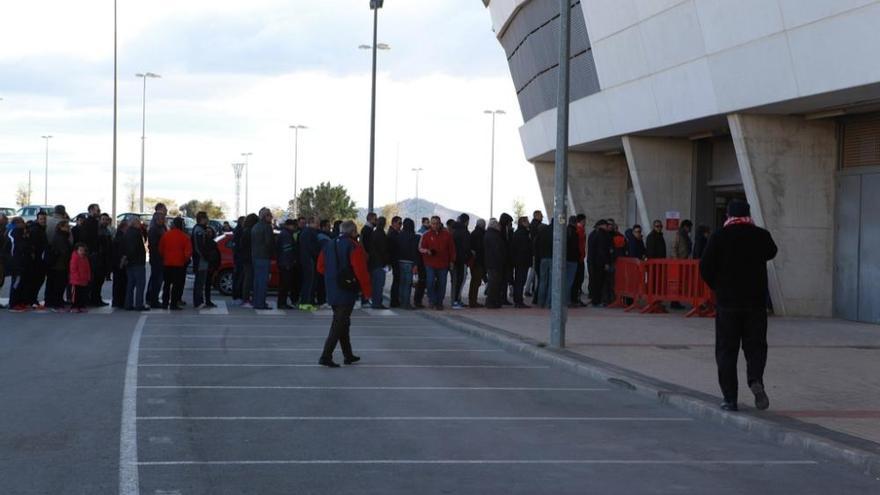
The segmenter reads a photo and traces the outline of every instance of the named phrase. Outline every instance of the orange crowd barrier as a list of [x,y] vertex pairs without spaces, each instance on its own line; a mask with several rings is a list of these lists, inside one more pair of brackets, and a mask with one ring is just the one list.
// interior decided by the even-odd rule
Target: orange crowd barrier
[[617,258],[615,266],[615,301],[610,307],[626,308],[627,311],[638,309],[643,313],[667,313],[664,303],[675,302],[690,304],[693,308],[685,316],[715,317],[714,295],[701,277],[699,271],[699,260],[655,259],[643,261],[632,258]]
[[637,258],[618,258],[615,263],[614,291],[616,299],[609,307],[616,308],[625,308],[626,312],[635,309],[640,309],[644,302],[646,294],[646,278],[645,263]]

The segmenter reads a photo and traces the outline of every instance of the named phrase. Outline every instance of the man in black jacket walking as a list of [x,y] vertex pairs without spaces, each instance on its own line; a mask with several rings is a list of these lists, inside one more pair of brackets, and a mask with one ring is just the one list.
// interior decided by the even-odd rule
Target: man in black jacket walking
[[701,276],[715,292],[717,300],[716,329],[716,358],[719,382],[724,398],[721,409],[736,412],[738,391],[737,362],[740,347],[742,347],[747,364],[747,375],[748,385],[755,397],[755,406],[761,410],[769,408],[769,401],[763,384],[763,375],[767,357],[767,312],[768,286],[767,263],[777,255],[777,248],[769,232],[754,225],[750,216],[750,208],[747,202],[736,200],[728,204],[728,217],[723,228],[711,236],[700,264]]
[[612,246],[608,223],[606,220],[599,220],[594,226],[594,230],[590,234],[588,238],[587,257],[587,263],[589,274],[589,281],[588,288],[589,296],[594,307],[600,306],[603,302],[603,289],[606,278],[611,267]]

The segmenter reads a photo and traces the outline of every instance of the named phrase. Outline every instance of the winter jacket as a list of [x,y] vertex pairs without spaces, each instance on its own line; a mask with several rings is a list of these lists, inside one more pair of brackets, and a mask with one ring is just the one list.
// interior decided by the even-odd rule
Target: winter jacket
[[646,250],[644,242],[642,239],[636,239],[631,230],[626,231],[627,245],[627,256],[632,258],[643,259],[645,256]]
[[609,233],[601,229],[594,229],[588,237],[587,260],[591,267],[598,269],[610,264],[612,260],[612,250],[611,237]]
[[666,258],[666,242],[663,234],[652,230],[648,235],[646,239],[646,255],[648,259],[661,259]]
[[395,241],[401,232],[393,228],[389,228],[387,232],[387,241],[389,261],[390,264],[395,265],[398,260],[399,262],[399,254],[397,250],[399,244]]
[[753,309],[766,308],[768,293],[767,263],[777,255],[777,248],[769,232],[753,225],[741,224],[725,227],[711,236],[700,263],[700,272],[707,284],[715,291],[718,306],[722,308],[745,309]]
[[374,229],[373,225],[367,222],[362,228],[360,232],[360,244],[363,248],[368,255],[371,251],[371,247],[372,233]]
[[387,236],[384,230],[375,227],[372,232],[370,241],[371,249],[368,254],[368,269],[372,271],[373,270],[387,266],[390,261],[388,242]]
[[159,248],[160,253],[163,260],[163,266],[177,268],[186,266],[192,254],[192,244],[190,238],[183,230],[173,228],[163,235],[160,241]]
[[451,235],[446,229],[442,228],[438,231],[430,230],[421,236],[420,249],[430,251],[422,256],[425,266],[436,269],[448,269],[450,264],[454,263],[456,258],[456,252],[454,243]]
[[346,306],[354,304],[358,298],[358,293],[339,287],[337,281],[340,270],[344,269],[346,264],[351,266],[353,272],[358,281],[363,298],[370,299],[372,295],[370,280],[366,261],[367,255],[362,246],[348,236],[325,243],[318,257],[317,264],[317,271],[324,275],[327,303],[333,306],[341,305]]
[[146,252],[143,240],[142,232],[138,229],[130,228],[125,232],[123,240],[124,246],[124,252],[127,259],[127,266],[144,266],[146,263]]
[[541,261],[539,260],[552,258],[553,240],[553,231],[552,227],[546,224],[539,224],[538,228],[538,232],[535,237],[535,242],[534,253],[536,260]]
[[507,256],[505,241],[500,230],[490,228],[486,230],[484,239],[485,259],[485,268],[488,270],[502,270],[505,265],[505,260]]
[[407,261],[415,263],[418,263],[420,259],[420,255],[418,250],[420,239],[420,237],[413,231],[408,232],[404,229],[393,238],[393,242],[398,261]]
[[576,226],[569,225],[566,230],[566,261],[576,263],[584,261],[580,256],[579,239]]
[[152,221],[148,231],[148,239],[150,259],[151,265],[162,266],[163,262],[159,247],[162,237],[166,234],[168,229],[165,225],[160,225],[154,221]]
[[485,267],[485,257],[484,244],[485,228],[477,226],[470,234],[469,244],[474,254],[474,265],[481,267]]
[[34,257],[33,250],[29,235],[25,232],[24,228],[14,228],[10,230],[8,234],[10,258],[10,263],[7,269],[8,274],[22,275],[33,269],[33,261]]
[[33,250],[34,262],[37,266],[46,267],[46,258],[48,247],[48,240],[45,227],[42,226],[35,222],[33,222],[29,227],[31,245]]
[[216,271],[219,267],[221,263],[221,255],[215,239],[208,237],[205,241],[203,254],[204,256],[203,261],[207,262],[208,270],[211,271]]
[[286,269],[291,269],[295,265],[297,256],[293,234],[293,233],[285,228],[282,228],[276,240],[277,263],[279,267]]
[[708,242],[708,238],[701,234],[698,234],[694,242],[693,247],[693,259],[701,259],[706,247]]
[[116,234],[113,241],[113,255],[112,266],[113,270],[122,268],[122,260],[125,255],[124,238],[124,232],[121,230],[117,230]]
[[301,230],[298,237],[299,257],[299,263],[305,266],[314,264],[321,251],[321,247],[318,240],[318,234],[317,230],[311,227],[306,227]]
[[577,234],[579,255],[579,262],[583,262],[586,257],[586,242],[587,236],[585,228],[583,224],[579,223],[576,226],[576,230]]
[[514,233],[513,241],[511,247],[511,257],[513,265],[520,268],[530,267],[532,265],[533,257],[532,243],[530,237],[530,233],[527,228],[520,226]]
[[[194,265],[202,263],[204,257],[205,243],[207,235],[205,226],[198,224],[193,228],[191,238],[193,246],[192,253]],[[203,268],[195,265],[195,269],[201,269]],[[204,270],[208,267],[204,266]]]
[[612,247],[612,259],[615,260],[620,257],[626,256],[626,247],[627,243],[626,239],[623,235],[618,232],[610,232]]
[[91,268],[88,256],[80,256],[75,252],[71,257],[69,264],[69,283],[73,286],[88,286],[91,280]]
[[88,253],[91,255],[97,254],[99,249],[99,221],[97,217],[87,216],[83,224],[79,229],[79,234],[77,242],[85,243],[88,249]]
[[72,250],[72,246],[69,237],[66,233],[56,232],[50,245],[47,256],[48,266],[50,270],[59,271],[65,271],[69,269],[69,264]]
[[467,264],[472,257],[472,247],[470,243],[470,235],[467,229],[467,226],[460,222],[457,222],[452,233],[454,243],[457,255],[456,262],[458,264]]
[[683,228],[678,231],[673,244],[673,258],[678,259],[686,259],[690,258],[692,249],[692,242],[688,233]]
[[251,245],[251,254],[253,259],[269,259],[273,258],[274,238],[272,225],[264,221],[260,221],[252,228],[250,233]]

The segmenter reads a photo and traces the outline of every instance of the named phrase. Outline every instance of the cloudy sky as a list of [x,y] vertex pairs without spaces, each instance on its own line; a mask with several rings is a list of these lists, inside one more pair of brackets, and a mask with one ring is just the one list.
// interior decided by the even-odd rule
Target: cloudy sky
[[[119,1],[119,212],[125,210],[127,191],[139,177],[142,81],[133,74],[150,70],[163,76],[147,83],[146,194],[182,201],[210,198],[234,205],[233,163],[250,151],[250,207],[285,204],[293,195],[293,146],[288,124],[306,124],[310,129],[300,133],[299,188],[325,181],[346,185],[358,205],[366,206],[369,140],[370,54],[357,46],[372,41],[372,15],[367,0],[155,0],[139,2]],[[522,122],[503,52],[491,31],[489,17],[479,0],[387,0],[380,14],[380,40],[393,47],[379,56],[376,205],[415,196],[414,167],[422,167],[421,197],[482,216],[488,213],[491,117],[482,113],[488,107],[508,110],[497,122],[496,211],[510,210],[514,199],[521,199],[529,210],[542,207],[534,171],[524,159],[517,131]],[[5,3],[0,21],[0,196],[0,206],[13,206],[16,187],[33,174],[33,202],[43,202],[44,134],[50,134],[49,204],[64,203],[77,212],[94,200],[110,210],[112,130],[112,1],[33,0]]]

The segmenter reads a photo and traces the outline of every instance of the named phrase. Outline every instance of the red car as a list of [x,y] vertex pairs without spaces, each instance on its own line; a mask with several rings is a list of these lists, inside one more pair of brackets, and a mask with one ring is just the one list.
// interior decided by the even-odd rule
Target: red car
[[[214,284],[218,291],[225,296],[231,296],[233,291],[234,271],[233,251],[228,244],[232,242],[233,237],[233,233],[227,233],[220,236],[215,239],[221,256],[220,266],[214,280]],[[269,289],[277,289],[279,282],[279,278],[276,261],[274,258],[271,262]]]

